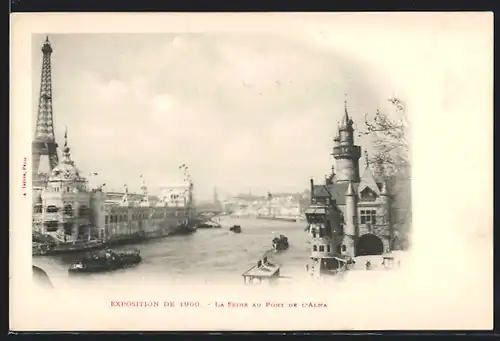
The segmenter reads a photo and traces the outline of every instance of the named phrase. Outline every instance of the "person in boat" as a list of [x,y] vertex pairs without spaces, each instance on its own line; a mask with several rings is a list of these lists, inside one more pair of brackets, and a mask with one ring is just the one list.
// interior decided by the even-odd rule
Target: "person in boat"
[[263,259],[263,264],[265,265],[269,264],[268,261],[268,260],[267,256],[264,256]]

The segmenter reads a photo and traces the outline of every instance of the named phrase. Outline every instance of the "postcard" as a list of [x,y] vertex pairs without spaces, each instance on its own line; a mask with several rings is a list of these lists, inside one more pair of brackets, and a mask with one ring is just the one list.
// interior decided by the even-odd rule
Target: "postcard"
[[493,13],[391,13],[240,13],[88,14],[78,13],[12,14],[11,24],[10,277],[10,326],[12,331],[287,331],[492,329],[493,311],[492,126],[493,118]]

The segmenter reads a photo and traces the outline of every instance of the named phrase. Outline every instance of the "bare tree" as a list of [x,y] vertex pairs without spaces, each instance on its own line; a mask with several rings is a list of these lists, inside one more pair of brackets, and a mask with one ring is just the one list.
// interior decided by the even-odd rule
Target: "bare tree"
[[396,112],[391,115],[390,113],[383,113],[378,108],[375,114],[371,118],[369,114],[365,114],[365,122],[366,130],[361,132],[360,135],[370,136],[375,152],[369,159],[369,163],[373,164],[383,177],[388,177],[397,172],[408,170],[410,166],[409,122],[406,112],[406,104],[397,97],[389,98],[389,101],[393,106]]
[[388,98],[394,109],[393,113],[384,113],[379,110],[372,116],[365,114],[365,122],[366,130],[359,134],[370,137],[374,150],[373,155],[369,156],[367,161],[373,165],[378,175],[382,177],[386,182],[393,197],[393,203],[391,213],[392,223],[402,245],[395,245],[396,248],[404,248],[407,243],[407,238],[411,224],[411,201],[410,136],[409,122],[406,111],[406,106],[404,102],[398,98]]

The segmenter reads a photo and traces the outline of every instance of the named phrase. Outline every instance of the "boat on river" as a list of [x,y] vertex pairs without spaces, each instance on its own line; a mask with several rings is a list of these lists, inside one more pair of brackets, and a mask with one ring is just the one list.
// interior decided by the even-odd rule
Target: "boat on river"
[[113,271],[139,264],[142,260],[139,250],[133,250],[118,252],[113,251],[107,248],[106,250],[88,255],[82,259],[78,260],[69,267],[68,271],[70,275],[84,273],[95,273]]
[[229,228],[229,230],[235,233],[241,233],[242,231],[241,226],[239,225],[233,225],[233,226]]
[[273,250],[277,251],[281,251],[286,250],[289,248],[288,238],[286,236],[282,235],[278,236],[280,237],[276,237],[272,239]]

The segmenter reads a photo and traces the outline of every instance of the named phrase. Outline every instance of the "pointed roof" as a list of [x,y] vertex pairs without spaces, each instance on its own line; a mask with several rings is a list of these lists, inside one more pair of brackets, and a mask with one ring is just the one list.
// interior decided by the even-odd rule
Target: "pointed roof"
[[373,174],[372,170],[367,166],[366,166],[362,176],[361,179],[360,183],[358,187],[358,194],[359,194],[366,188],[368,188],[375,192],[378,195],[380,195],[380,191]]
[[[345,203],[346,194],[349,183],[344,182],[342,183],[336,183],[328,185],[314,185],[312,191],[311,196],[318,199],[325,198],[329,198],[336,201],[337,205],[344,205]],[[358,183],[351,183],[352,188],[355,192],[357,191]]]
[[349,116],[347,106],[347,99],[345,99],[344,104],[344,109],[345,109],[344,113],[339,130],[343,130],[351,128],[351,127],[353,123],[352,119]]
[[61,162],[69,165],[74,165],[74,163],[71,158],[70,149],[68,145],[67,127],[66,126],[65,132],[64,139],[63,158]]
[[62,158],[58,165],[53,169],[50,177],[49,181],[74,181],[78,180],[79,181],[84,180],[74,162],[71,158],[70,149],[68,145],[68,140],[67,127],[66,129],[64,139],[64,145],[63,149]]

